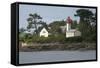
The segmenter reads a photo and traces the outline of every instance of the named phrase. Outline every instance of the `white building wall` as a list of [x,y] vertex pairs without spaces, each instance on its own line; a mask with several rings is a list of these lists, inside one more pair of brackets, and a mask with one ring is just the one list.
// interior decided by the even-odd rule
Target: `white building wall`
[[48,32],[44,27],[40,32],[40,37],[43,36],[44,37],[48,37]]
[[75,34],[75,36],[81,36],[81,32],[80,31],[76,31]]
[[48,34],[46,33],[40,33],[40,37],[43,36],[44,37],[48,37]]
[[22,41],[21,46],[24,47],[29,45],[27,43],[23,43]]
[[70,37],[74,37],[74,32],[66,32],[66,38]]
[[67,23],[66,25],[67,27],[66,31],[69,31],[71,28],[71,24]]

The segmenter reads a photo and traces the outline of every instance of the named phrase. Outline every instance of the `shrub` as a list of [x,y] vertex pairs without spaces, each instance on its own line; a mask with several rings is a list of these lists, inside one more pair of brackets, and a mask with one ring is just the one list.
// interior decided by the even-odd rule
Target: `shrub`
[[78,37],[74,37],[66,38],[66,42],[71,42],[69,43],[78,42],[82,42],[83,38],[82,40],[82,37],[76,36]]

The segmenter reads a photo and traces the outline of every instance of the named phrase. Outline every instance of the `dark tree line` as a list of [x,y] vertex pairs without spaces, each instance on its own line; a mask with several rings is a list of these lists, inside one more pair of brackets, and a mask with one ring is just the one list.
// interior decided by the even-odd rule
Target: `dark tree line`
[[94,13],[91,11],[87,9],[78,9],[76,12],[75,16],[78,17],[76,16],[80,17],[80,21],[78,27],[81,32],[82,32],[82,37],[85,39],[83,40],[89,41],[93,41],[91,40],[96,41],[96,13]]

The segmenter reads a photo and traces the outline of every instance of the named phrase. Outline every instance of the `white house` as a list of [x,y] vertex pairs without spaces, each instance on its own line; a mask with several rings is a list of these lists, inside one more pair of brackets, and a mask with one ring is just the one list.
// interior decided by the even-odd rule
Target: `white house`
[[48,32],[44,27],[40,32],[40,37],[43,36],[44,37],[48,37],[49,33]]
[[66,38],[70,37],[81,36],[81,32],[75,29],[71,29],[71,25],[72,21],[71,21],[70,17],[68,17],[66,25]]
[[70,29],[72,30],[66,31],[66,38],[71,37],[77,36],[81,36],[81,32],[75,29]]

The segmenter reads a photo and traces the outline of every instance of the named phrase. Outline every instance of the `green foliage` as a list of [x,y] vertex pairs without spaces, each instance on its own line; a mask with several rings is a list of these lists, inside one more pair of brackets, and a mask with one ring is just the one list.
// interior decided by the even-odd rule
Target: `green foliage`
[[[80,32],[81,30],[83,41],[88,42],[95,42],[96,40],[96,13],[94,14],[93,15],[92,11],[85,9],[79,9],[75,12],[78,13],[74,15],[80,17],[80,22],[78,26],[79,30]],[[92,26],[91,24],[92,21]]]
[[55,21],[49,24],[49,27],[51,27],[50,32],[54,34],[57,33],[61,33],[61,29],[60,26],[65,26],[66,25],[65,21],[61,20],[63,21]]
[[93,15],[92,11],[91,11],[87,9],[79,9],[75,12],[78,13],[74,15],[76,16],[79,16],[80,18],[80,22],[89,21],[90,17],[91,19]]
[[78,25],[77,22],[78,21],[73,21],[73,24],[72,22],[71,27],[72,29],[76,29]]
[[78,43],[76,42],[82,42],[83,40],[83,38],[79,36],[75,37],[66,38],[66,42],[71,43],[76,43],[74,42]]
[[29,14],[29,18],[27,19],[28,23],[27,30],[28,28],[28,30],[32,28],[32,29],[35,28],[35,31],[37,35],[38,33],[38,26],[39,24],[43,24],[45,22],[41,21],[42,17],[36,13],[32,14]]
[[24,28],[20,28],[19,31],[19,33],[22,33],[26,30]]
[[59,34],[58,35],[54,36],[56,35],[51,35],[48,37],[40,37],[36,35],[30,36],[28,35],[27,37],[27,35],[23,38],[26,43],[67,43],[78,42],[82,42],[83,41],[82,37],[74,37],[66,38],[65,35],[61,34],[63,35]]

